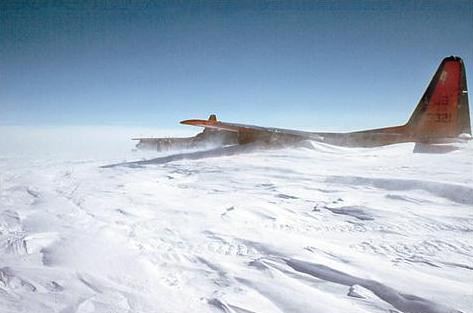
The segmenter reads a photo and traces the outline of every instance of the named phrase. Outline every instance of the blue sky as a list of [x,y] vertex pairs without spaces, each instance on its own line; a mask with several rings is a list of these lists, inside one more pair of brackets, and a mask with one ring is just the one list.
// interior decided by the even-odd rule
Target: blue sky
[[16,1],[0,4],[0,125],[105,125],[167,128],[178,127],[177,121],[188,118],[203,118],[213,112],[226,121],[311,130],[351,130],[399,124],[407,120],[442,58],[454,54],[464,58],[469,81],[473,70],[473,1],[303,1],[278,2],[254,1],[187,2],[107,1],[101,4],[90,2],[43,4]]

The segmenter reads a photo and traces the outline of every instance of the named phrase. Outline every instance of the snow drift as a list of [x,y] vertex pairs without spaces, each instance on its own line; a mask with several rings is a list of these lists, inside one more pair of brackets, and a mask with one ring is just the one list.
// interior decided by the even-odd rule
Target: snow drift
[[42,151],[15,151],[13,140],[0,146],[0,312],[355,312],[410,312],[415,313],[470,312],[473,305],[473,145],[444,154],[412,154],[413,143],[369,149],[341,148],[313,143],[296,148],[238,154],[132,167],[100,168],[107,164],[150,158],[157,155],[129,152],[131,147],[114,140],[112,146],[104,135],[103,140],[115,149],[101,149],[97,155],[98,138],[94,137],[94,145],[81,144],[80,153],[63,153],[67,145]]

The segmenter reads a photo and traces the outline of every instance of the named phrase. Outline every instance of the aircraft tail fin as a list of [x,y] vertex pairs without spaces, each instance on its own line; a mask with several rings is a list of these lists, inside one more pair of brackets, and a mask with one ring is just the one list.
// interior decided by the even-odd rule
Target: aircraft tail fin
[[452,56],[444,59],[441,63],[415,110],[406,125],[409,132],[415,136],[417,142],[432,142],[442,138],[455,138],[462,134],[467,134],[471,136],[471,129],[465,69],[462,59],[458,57]]

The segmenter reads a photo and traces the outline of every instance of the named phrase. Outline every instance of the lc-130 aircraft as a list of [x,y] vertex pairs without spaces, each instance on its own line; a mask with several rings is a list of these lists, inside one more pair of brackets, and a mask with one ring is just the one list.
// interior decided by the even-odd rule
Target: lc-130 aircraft
[[151,147],[158,150],[165,150],[175,148],[197,148],[203,145],[206,141],[219,142],[223,145],[252,143],[257,142],[270,145],[292,143],[303,140],[313,140],[335,145],[358,147],[369,147],[408,142],[422,143],[426,144],[445,143],[470,138],[471,132],[468,97],[464,64],[461,58],[452,56],[444,59],[440,65],[413,113],[406,124],[399,126],[368,130],[345,133],[311,132],[274,128],[269,128],[242,124],[219,122],[214,114],[207,120],[192,119],[181,121],[182,124],[204,127],[204,131],[193,137],[187,138],[134,138],[139,141],[138,147]]
[[464,63],[460,57],[451,56],[442,60],[431,81],[410,118],[405,125],[344,133],[318,132],[312,132],[275,128],[269,128],[243,124],[221,122],[212,114],[208,120],[193,119],[181,121],[182,124],[197,126],[205,128],[202,132],[193,137],[185,138],[133,138],[138,141],[137,148],[149,148],[160,151],[202,148],[211,146],[215,149],[202,152],[183,153],[146,161],[127,163],[132,164],[164,163],[182,159],[195,159],[209,156],[233,154],[248,151],[248,147],[256,145],[260,147],[277,147],[289,145],[305,140],[311,140],[336,145],[354,147],[371,147],[410,142],[416,143],[415,151],[418,146],[466,141],[471,139],[471,130],[468,97]]

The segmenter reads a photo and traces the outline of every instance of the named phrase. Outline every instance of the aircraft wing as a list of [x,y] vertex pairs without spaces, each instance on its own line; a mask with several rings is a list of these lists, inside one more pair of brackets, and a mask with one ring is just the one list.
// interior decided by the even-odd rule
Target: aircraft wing
[[252,125],[246,124],[232,123],[222,122],[214,120],[209,120],[192,119],[179,122],[183,124],[201,127],[218,130],[223,130],[243,134],[248,134],[254,136],[254,137],[271,136],[277,137],[282,136],[296,137],[300,140],[306,139],[317,140],[322,140],[321,133],[317,133],[302,131],[288,129],[278,128],[271,128]]
[[285,145],[292,144],[304,140],[312,140],[336,145],[347,146],[362,146],[366,147],[387,144],[385,143],[405,142],[405,135],[403,132],[403,126],[397,127],[392,127],[347,133],[311,132],[288,129],[263,127],[245,124],[220,122],[216,120],[206,120],[193,119],[181,121],[182,124],[203,127],[207,129],[223,130],[236,133],[240,144],[245,144],[254,142],[258,142],[272,146]]

